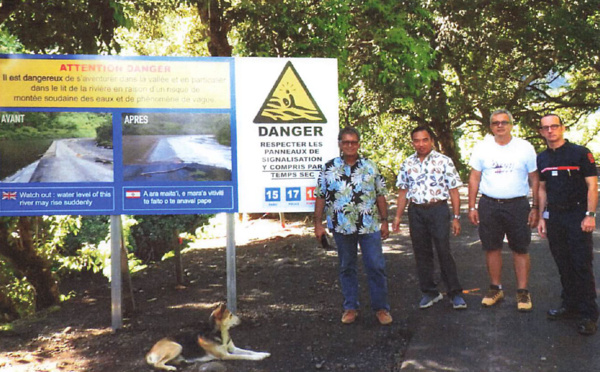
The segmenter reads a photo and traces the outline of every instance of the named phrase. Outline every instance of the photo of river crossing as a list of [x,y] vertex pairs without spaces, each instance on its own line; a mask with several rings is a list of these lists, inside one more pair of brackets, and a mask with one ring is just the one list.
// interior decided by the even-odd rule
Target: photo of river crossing
[[125,181],[230,181],[232,177],[232,149],[230,143],[230,118],[228,114],[199,114],[145,113],[143,114],[123,114],[123,177]]
[[0,116],[2,124],[0,128],[0,181],[8,183],[94,182],[114,182],[112,139],[112,115],[101,113],[42,112],[7,113],[3,111]]

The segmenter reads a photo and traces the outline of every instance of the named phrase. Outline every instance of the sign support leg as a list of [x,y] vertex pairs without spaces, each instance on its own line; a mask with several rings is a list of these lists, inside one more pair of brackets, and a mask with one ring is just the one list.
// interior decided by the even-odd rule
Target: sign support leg
[[122,234],[121,215],[111,215],[110,222],[111,220],[111,309],[112,329],[115,331],[122,327],[123,322],[122,315],[122,289],[121,266],[121,240]]
[[236,263],[235,240],[235,217],[233,213],[228,213],[226,220],[227,233],[226,258],[227,263],[226,267],[227,271],[227,306],[230,311],[234,313],[237,312],[237,300],[236,277]]

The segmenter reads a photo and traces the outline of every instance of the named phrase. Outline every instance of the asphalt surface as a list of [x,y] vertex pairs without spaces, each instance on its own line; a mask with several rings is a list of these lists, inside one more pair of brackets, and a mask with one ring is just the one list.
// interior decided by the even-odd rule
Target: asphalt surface
[[[528,313],[518,312],[516,308],[516,284],[511,254],[505,242],[503,252],[503,263],[502,280],[506,299],[491,308],[482,308],[481,301],[489,285],[489,281],[476,227],[469,222],[463,209],[462,232],[460,236],[452,238],[451,243],[468,308],[464,310],[453,310],[447,297],[428,309],[422,310],[417,307],[421,295],[417,285],[407,288],[405,301],[413,301],[414,305],[408,313],[403,315],[411,336],[400,370],[405,371],[444,371],[499,372],[534,371],[584,372],[600,370],[600,332],[593,336],[583,336],[577,333],[575,320],[550,321],[546,319],[546,310],[559,306],[561,289],[556,266],[548,248],[547,240],[540,238],[534,229],[530,248],[531,266],[529,287],[534,309]],[[594,232],[595,270],[597,281],[600,276],[600,231]],[[397,236],[392,235],[387,244],[393,244]],[[436,256],[436,271],[439,279],[439,270]],[[441,284],[439,290],[446,291]],[[463,197],[463,208],[466,203]]]

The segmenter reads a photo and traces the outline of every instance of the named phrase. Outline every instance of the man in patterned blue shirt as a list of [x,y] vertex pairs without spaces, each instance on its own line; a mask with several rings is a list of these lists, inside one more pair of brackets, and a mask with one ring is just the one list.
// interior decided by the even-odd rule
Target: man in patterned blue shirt
[[385,261],[382,249],[382,240],[389,236],[385,182],[374,163],[359,156],[360,140],[359,132],[354,127],[346,127],[338,134],[338,142],[342,155],[329,161],[322,167],[315,192],[316,198],[314,217],[316,239],[320,241],[326,231],[323,225],[323,212],[325,211],[328,228],[332,231],[337,248],[340,266],[339,275],[344,298],[342,323],[347,324],[353,323],[357,319],[359,305],[358,296],[357,257],[358,244],[360,246],[369,286],[371,305],[380,324],[386,325],[392,322],[387,299],[387,276],[385,270]]
[[[394,231],[398,231],[403,212],[409,202],[408,214],[410,234],[414,252],[420,286],[423,296],[419,305],[421,309],[426,309],[443,298],[434,279],[434,244],[438,255],[442,279],[447,288],[449,297],[455,309],[464,309],[468,306],[462,297],[462,288],[459,282],[455,262],[450,250],[450,228],[455,236],[460,233],[460,200],[458,188],[462,183],[454,165],[450,158],[433,150],[433,133],[430,128],[421,126],[411,132],[412,144],[416,151],[402,163],[398,177],[397,185],[399,190],[396,215],[392,226]],[[447,200],[450,199],[453,211],[452,224],[450,227],[450,213]]]

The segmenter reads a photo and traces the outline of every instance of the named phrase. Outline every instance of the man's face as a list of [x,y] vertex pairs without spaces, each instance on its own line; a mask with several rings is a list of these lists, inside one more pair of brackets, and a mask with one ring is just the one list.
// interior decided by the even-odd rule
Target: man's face
[[353,134],[344,134],[339,142],[339,146],[344,156],[357,156],[359,148],[360,148],[360,144],[359,140],[357,136]]
[[433,147],[433,141],[430,135],[426,130],[415,132],[412,136],[412,144],[415,150],[419,156],[426,156],[432,151]]
[[541,119],[540,128],[540,133],[549,143],[556,142],[563,140],[564,136],[565,127],[561,124],[559,118],[556,116],[547,116]]
[[492,116],[492,120],[490,126],[492,132],[494,136],[501,136],[505,135],[510,134],[513,126],[510,122],[510,117],[506,114],[503,113]]

